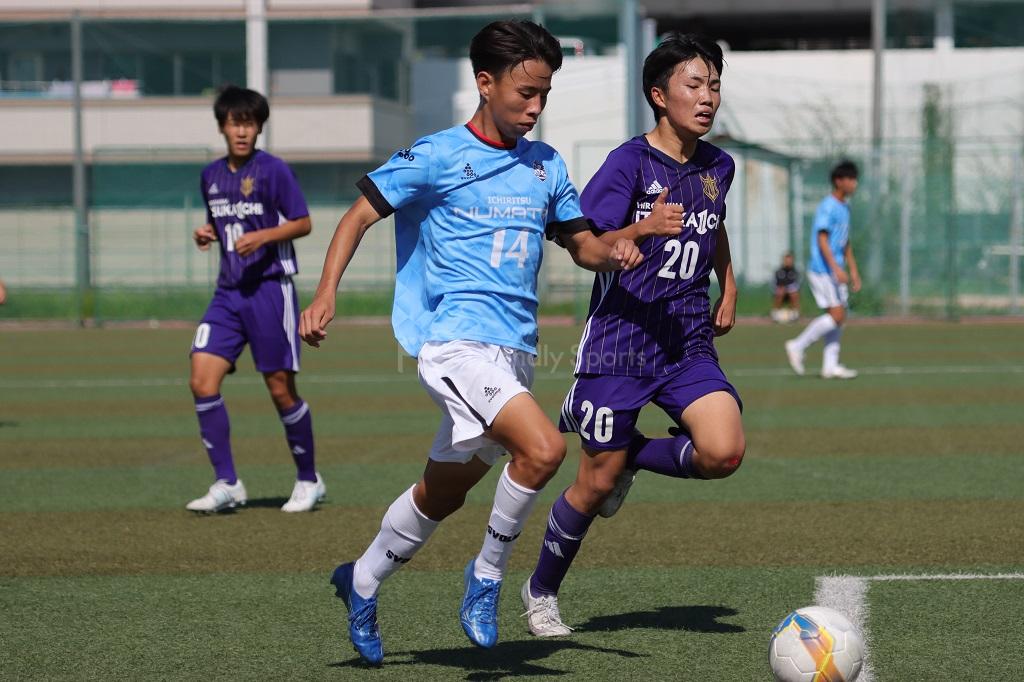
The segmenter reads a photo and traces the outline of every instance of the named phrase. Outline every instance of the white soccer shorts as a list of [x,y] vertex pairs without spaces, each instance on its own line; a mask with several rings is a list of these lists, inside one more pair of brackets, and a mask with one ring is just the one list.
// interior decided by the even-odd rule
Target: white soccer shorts
[[442,421],[429,454],[430,459],[443,462],[469,462],[474,455],[491,466],[505,453],[504,447],[486,436],[485,432],[508,401],[520,393],[529,392],[534,376],[534,356],[524,351],[482,342],[460,340],[447,342],[427,342],[418,354],[418,373],[421,382],[442,411]]
[[808,283],[814,298],[819,308],[824,309],[839,307],[848,307],[848,285],[837,282],[830,274],[807,272]]

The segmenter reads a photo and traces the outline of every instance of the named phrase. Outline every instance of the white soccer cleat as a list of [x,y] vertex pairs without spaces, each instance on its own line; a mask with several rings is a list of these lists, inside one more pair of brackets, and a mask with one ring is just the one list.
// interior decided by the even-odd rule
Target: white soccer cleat
[[233,485],[228,484],[226,480],[220,479],[210,486],[207,494],[188,503],[185,508],[191,511],[205,513],[214,513],[239,506],[244,506],[247,501],[247,495],[244,485],[240,479]]
[[858,373],[856,370],[848,368],[842,365],[837,365],[829,370],[823,369],[821,373],[822,378],[829,379],[852,379],[857,377]]
[[617,477],[613,489],[598,509],[598,514],[604,518],[609,518],[616,514],[619,509],[622,505],[628,493],[636,478],[637,472],[626,467]]
[[326,489],[322,479],[317,471],[315,482],[296,480],[290,499],[280,509],[285,512],[300,512],[311,511],[326,495]]
[[530,581],[528,578],[522,587],[521,595],[525,610],[523,616],[527,617],[529,631],[535,636],[542,637],[566,636],[571,634],[572,628],[564,624],[561,619],[556,596],[549,596],[533,597],[529,587]]
[[804,361],[804,352],[796,346],[795,340],[785,341],[785,350],[789,364],[792,369],[797,375],[802,376],[805,374]]

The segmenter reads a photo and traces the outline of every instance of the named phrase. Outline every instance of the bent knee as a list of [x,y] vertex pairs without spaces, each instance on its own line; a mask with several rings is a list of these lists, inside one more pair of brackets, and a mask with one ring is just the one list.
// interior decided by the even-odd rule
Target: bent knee
[[282,389],[270,389],[270,397],[278,410],[287,410],[294,406],[298,401],[298,396],[294,396],[286,387]]
[[219,387],[217,383],[206,378],[192,375],[189,381],[189,387],[194,397],[201,398],[212,397],[218,393]]
[[699,462],[701,472],[705,477],[714,479],[727,477],[733,474],[740,466],[745,454],[745,445],[742,441],[727,447],[720,447],[709,449],[702,453]]
[[530,470],[534,479],[546,482],[556,473],[566,455],[566,447],[563,438],[557,433],[537,439],[537,441],[519,453],[520,465]]

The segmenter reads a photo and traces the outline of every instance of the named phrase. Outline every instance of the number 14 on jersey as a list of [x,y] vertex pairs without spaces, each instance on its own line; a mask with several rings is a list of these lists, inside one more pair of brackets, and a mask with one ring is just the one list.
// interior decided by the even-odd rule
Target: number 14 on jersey
[[515,259],[518,268],[523,268],[529,256],[528,251],[528,244],[529,234],[526,230],[517,231],[515,238],[506,252],[504,248],[506,237],[506,229],[501,229],[494,232],[490,261],[490,265],[495,268],[500,267],[504,258]]

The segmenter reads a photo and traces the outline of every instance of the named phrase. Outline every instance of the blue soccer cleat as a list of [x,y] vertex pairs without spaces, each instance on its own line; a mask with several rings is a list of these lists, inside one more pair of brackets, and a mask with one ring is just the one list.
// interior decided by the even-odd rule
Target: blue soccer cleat
[[463,628],[469,639],[475,644],[483,648],[492,648],[498,640],[497,607],[502,581],[486,579],[477,579],[474,574],[475,558],[470,560],[464,573],[465,592],[460,612],[460,620]]
[[363,598],[353,589],[353,578],[354,562],[339,565],[335,570],[330,581],[336,588],[336,596],[342,599],[348,609],[349,637],[356,650],[365,661],[373,665],[381,665],[383,658],[382,641],[376,615],[377,597]]

